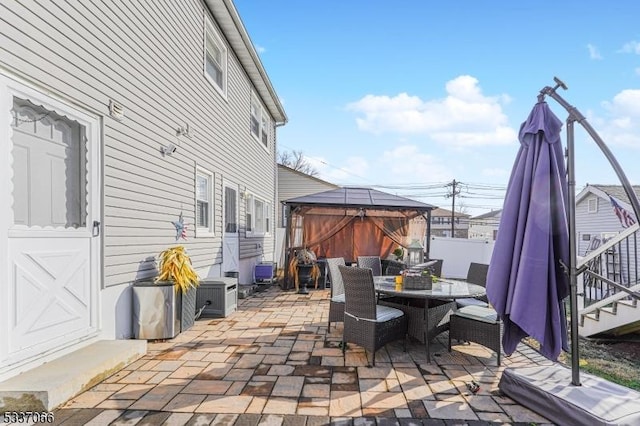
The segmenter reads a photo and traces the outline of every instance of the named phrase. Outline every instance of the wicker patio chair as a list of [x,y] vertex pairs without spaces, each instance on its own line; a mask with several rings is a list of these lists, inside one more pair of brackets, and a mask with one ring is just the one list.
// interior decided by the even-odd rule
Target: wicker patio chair
[[402,311],[387,306],[377,305],[372,271],[368,268],[358,268],[343,266],[338,266],[344,283],[345,295],[344,327],[342,343],[343,356],[346,349],[346,343],[355,343],[372,353],[372,365],[375,366],[375,354],[377,350],[383,347],[389,342],[404,338],[404,350],[406,351],[407,318]]
[[430,259],[427,261],[437,261],[434,265],[430,267],[431,273],[433,275],[439,277],[443,276],[442,275],[443,259]]
[[451,351],[451,344],[452,338],[461,341],[474,342],[493,350],[497,353],[497,365],[500,366],[501,360],[501,344],[502,322],[493,308],[471,305],[459,309],[450,315],[448,350]]
[[382,276],[382,269],[381,260],[379,256],[357,256],[357,266],[360,268],[369,268],[372,270],[373,276]]
[[345,259],[341,257],[339,258],[330,258],[326,259],[331,286],[331,296],[329,304],[329,308],[328,329],[330,329],[332,322],[344,322],[344,313],[345,303],[344,286],[341,273],[338,268],[339,265],[345,266]]
[[[479,285],[486,288],[486,281],[489,265],[471,262],[468,271],[466,281],[470,283]],[[465,298],[456,300],[458,307],[473,306],[477,306],[488,307],[488,299],[486,295],[475,298]]]
[[411,271],[416,271],[420,272],[424,270],[429,270],[430,274],[439,277],[442,275],[442,271],[443,259],[430,259],[420,264],[411,266],[409,269]]

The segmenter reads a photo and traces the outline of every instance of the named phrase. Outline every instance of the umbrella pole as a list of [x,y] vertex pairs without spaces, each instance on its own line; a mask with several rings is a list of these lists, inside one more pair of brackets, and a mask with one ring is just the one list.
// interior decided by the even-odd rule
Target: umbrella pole
[[640,217],[640,203],[629,181],[617,160],[602,139],[579,111],[556,92],[557,88],[562,87],[565,91],[568,87],[558,78],[554,76],[555,87],[546,87],[541,90],[538,100],[542,101],[545,95],[550,96],[570,113],[567,122],[567,173],[569,196],[567,212],[569,225],[570,257],[570,299],[571,319],[572,385],[580,386],[579,371],[578,328],[577,295],[577,272],[576,265],[577,261],[575,223],[575,175],[574,152],[574,122],[578,122],[588,133],[598,146],[605,156],[616,173],[630,201],[636,217]]
[[567,120],[567,168],[568,190],[568,205],[567,210],[569,230],[569,243],[570,265],[569,269],[571,330],[571,356],[572,378],[572,384],[576,386],[580,386],[579,369],[579,345],[577,297],[577,273],[576,262],[577,256],[575,236],[576,235],[575,212],[575,178],[574,133],[574,119],[570,116]]

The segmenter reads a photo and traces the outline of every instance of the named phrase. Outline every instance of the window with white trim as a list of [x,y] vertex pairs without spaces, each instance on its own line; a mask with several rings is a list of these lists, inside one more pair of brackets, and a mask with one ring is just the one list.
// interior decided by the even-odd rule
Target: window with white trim
[[247,234],[253,236],[257,236],[271,233],[272,219],[271,221],[272,211],[272,204],[252,195],[247,195],[245,207],[246,219],[246,225],[245,223]]
[[262,143],[264,147],[268,147],[270,120],[265,110],[254,93],[252,92],[250,110],[250,131],[254,138]]
[[598,210],[598,199],[596,198],[590,198],[588,201],[588,212],[591,213],[596,213]]
[[196,230],[197,234],[204,233],[212,233],[212,216],[213,208],[212,203],[213,195],[213,174],[203,169],[198,168],[196,172],[196,186],[195,190],[196,206]]
[[262,113],[261,135],[261,140],[264,146],[268,148],[268,139],[269,131],[268,133],[269,125],[269,120],[266,113],[265,114],[264,109]]
[[253,220],[254,216],[253,212],[254,208],[254,199],[252,195],[246,195],[245,200],[245,209],[246,219],[245,228],[247,232],[252,233],[253,231]]
[[209,80],[220,93],[226,96],[227,86],[227,64],[228,52],[221,38],[211,22],[207,18],[205,28],[205,41],[204,68],[205,74]]

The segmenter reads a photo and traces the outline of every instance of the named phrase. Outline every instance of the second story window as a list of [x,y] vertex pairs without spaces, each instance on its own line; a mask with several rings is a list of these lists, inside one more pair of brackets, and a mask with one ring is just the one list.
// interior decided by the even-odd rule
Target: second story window
[[261,135],[261,140],[264,146],[268,148],[268,127],[269,129],[268,123],[268,119],[266,113],[263,112],[262,116]]
[[205,74],[219,92],[226,97],[227,63],[227,50],[221,40],[213,26],[209,21],[205,26]]
[[269,125],[270,121],[268,116],[259,101],[256,95],[252,93],[250,111],[250,126],[251,134],[267,148],[268,148]]
[[261,108],[256,98],[252,96],[250,114],[251,112],[250,122],[251,128],[251,132],[254,137],[259,140],[260,138],[261,109]]

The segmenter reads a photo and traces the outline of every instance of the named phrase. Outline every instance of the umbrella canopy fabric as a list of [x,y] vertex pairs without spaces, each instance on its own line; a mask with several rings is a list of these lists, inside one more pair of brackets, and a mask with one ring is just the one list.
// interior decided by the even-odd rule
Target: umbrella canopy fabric
[[569,278],[560,263],[569,266],[569,229],[566,209],[568,197],[568,188],[560,134],[562,123],[544,102],[539,102],[534,107],[528,118],[521,126],[519,136],[521,145],[514,164],[506,195],[498,233],[487,277],[487,296],[504,323],[503,347],[507,355],[512,354],[523,337],[531,336],[540,343],[540,351],[547,358],[556,360],[561,350],[568,351],[567,340],[567,325],[563,301],[569,294]]

